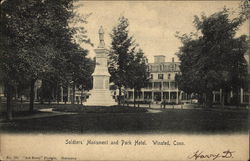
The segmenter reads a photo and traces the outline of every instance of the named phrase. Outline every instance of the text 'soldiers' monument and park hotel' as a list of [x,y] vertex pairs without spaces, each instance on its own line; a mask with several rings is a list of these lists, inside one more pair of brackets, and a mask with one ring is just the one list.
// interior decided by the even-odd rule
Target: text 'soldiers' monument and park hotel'
[[93,80],[93,88],[90,92],[90,95],[85,104],[85,105],[92,106],[110,106],[115,105],[117,104],[113,98],[109,89],[109,83],[110,75],[108,71],[107,61],[107,57],[108,51],[105,47],[104,38],[104,31],[102,27],[102,25],[99,30],[99,39],[100,41],[98,46],[95,50],[96,56],[96,63],[94,73],[92,74]]

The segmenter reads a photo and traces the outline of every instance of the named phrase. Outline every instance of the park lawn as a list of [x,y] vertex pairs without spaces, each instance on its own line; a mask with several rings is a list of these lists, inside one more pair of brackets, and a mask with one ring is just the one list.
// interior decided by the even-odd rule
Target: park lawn
[[147,112],[147,109],[145,108],[137,108],[126,106],[119,106],[119,105],[103,107],[105,106],[91,106],[73,105],[64,105],[62,106],[55,106],[53,107],[53,111],[68,112],[85,113],[136,113]]
[[248,133],[248,110],[230,111],[220,111],[197,109],[182,110],[174,109],[168,109],[158,113],[85,113],[68,115],[64,115],[51,117],[22,120],[18,120],[7,123],[1,124],[1,132],[22,133],[94,133],[102,134],[113,133],[120,133],[137,134],[152,133],[156,134],[161,133],[179,133],[202,134],[240,133]]

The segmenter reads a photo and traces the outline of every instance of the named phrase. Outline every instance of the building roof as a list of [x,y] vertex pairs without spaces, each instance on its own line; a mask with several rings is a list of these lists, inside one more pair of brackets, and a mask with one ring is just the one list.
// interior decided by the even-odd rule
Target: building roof
[[180,62],[163,62],[159,63],[149,63],[149,68],[150,72],[154,73],[155,72],[179,72],[180,70],[179,68]]

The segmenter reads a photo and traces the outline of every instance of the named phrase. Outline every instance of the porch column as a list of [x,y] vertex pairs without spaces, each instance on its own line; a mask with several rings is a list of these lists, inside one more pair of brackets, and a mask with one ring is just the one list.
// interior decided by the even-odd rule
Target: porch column
[[242,105],[243,101],[243,96],[244,92],[243,94],[243,88],[241,88],[240,91],[240,102]]
[[[72,90],[72,97],[75,103],[76,101],[76,89],[77,89],[75,85],[74,88],[75,90],[73,92],[73,88]],[[74,92],[74,95],[73,93]]]
[[176,102],[178,105],[179,101],[179,91],[177,82],[176,81],[177,87],[177,91]]
[[163,101],[163,81],[161,81],[161,90],[160,88],[161,92],[161,101]]
[[169,97],[168,102],[170,102],[170,95],[171,97],[170,92],[170,87],[171,89],[170,84],[170,79],[169,81],[168,84],[169,82],[169,87],[168,91],[169,93]]
[[161,96],[161,101],[163,101],[163,92],[162,91],[160,92]]
[[35,84],[34,91],[34,101],[37,101],[37,86]]
[[154,87],[154,82],[152,82],[152,103],[154,100],[154,91],[153,93]]
[[135,94],[134,96],[135,92],[134,94],[134,88],[132,91],[132,100],[134,100]]
[[179,92],[177,88],[176,102],[178,105],[179,101]]

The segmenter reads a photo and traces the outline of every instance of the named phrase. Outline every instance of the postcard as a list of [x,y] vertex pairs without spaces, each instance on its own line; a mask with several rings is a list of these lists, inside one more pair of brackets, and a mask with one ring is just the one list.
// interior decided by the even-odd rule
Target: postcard
[[14,1],[4,0],[0,2],[1,10],[1,21],[0,84],[0,160],[7,161],[83,161],[92,160],[123,161],[134,160],[147,161],[151,160],[160,161],[206,161],[210,160],[225,161],[245,161],[249,159],[249,103],[250,99],[249,32],[249,1],[75,1],[71,0],[51,1],[46,0],[28,1]]

